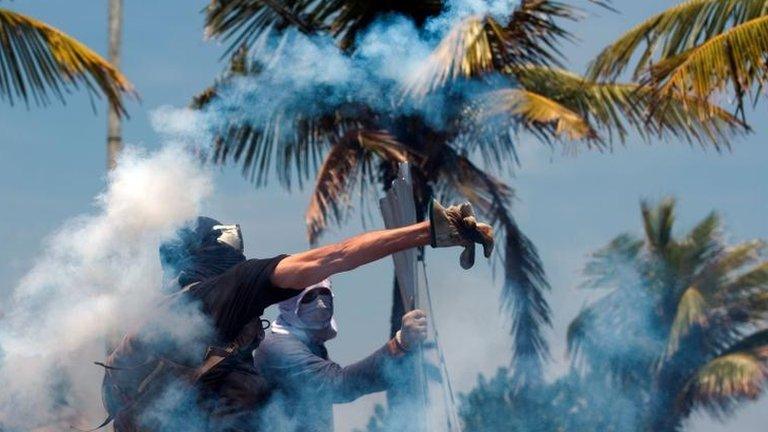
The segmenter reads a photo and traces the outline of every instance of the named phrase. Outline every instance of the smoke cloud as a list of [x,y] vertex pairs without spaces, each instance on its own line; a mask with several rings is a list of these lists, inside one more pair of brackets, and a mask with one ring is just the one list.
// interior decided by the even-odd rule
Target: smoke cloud
[[157,301],[162,275],[157,254],[158,243],[198,214],[202,202],[212,191],[211,176],[189,152],[179,145],[167,145],[155,153],[133,148],[126,149],[116,170],[110,174],[107,187],[95,200],[95,212],[69,220],[45,242],[40,256],[30,272],[19,281],[9,302],[0,333],[0,349],[3,354],[0,369],[0,425],[9,430],[29,430],[34,426],[50,425],[58,421],[74,422],[82,419],[82,409],[92,412],[100,388],[87,376],[102,372],[91,361],[104,359],[105,336],[141,321],[147,310]]

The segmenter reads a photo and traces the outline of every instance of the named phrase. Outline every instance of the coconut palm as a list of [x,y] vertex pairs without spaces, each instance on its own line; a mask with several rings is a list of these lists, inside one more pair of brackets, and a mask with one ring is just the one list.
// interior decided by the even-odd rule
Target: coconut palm
[[652,85],[663,95],[683,91],[703,100],[728,89],[735,100],[737,109],[743,114],[744,100],[750,98],[756,101],[767,78],[766,60],[768,52],[768,0],[688,0],[677,4],[637,25],[607,47],[599,54],[590,67],[590,78],[615,78],[629,68],[635,77],[640,78]]
[[598,372],[618,394],[623,393],[642,405],[636,411],[642,415],[642,430],[665,431],[677,430],[694,409],[704,409],[717,416],[728,415],[742,400],[758,398],[768,380],[768,271],[764,241],[750,241],[729,246],[723,239],[721,218],[715,213],[710,214],[683,236],[674,235],[675,201],[668,198],[655,207],[645,202],[641,205],[644,236],[638,237],[628,234],[620,235],[593,256],[585,268],[586,287],[610,290],[603,297],[584,308],[568,328],[568,347],[574,363],[589,373]]
[[47,105],[52,98],[64,102],[65,95],[75,89],[83,87],[92,95],[104,95],[122,116],[125,112],[122,100],[122,94],[132,92],[132,86],[119,70],[88,47],[54,27],[35,19],[0,7],[0,98],[12,104],[21,101],[27,104]]
[[[279,107],[269,118],[251,121],[239,114],[219,130],[213,157],[218,163],[239,162],[245,174],[259,186],[266,182],[274,164],[279,180],[286,186],[315,177],[314,190],[306,216],[309,240],[314,243],[329,224],[344,222],[357,188],[363,198],[374,184],[386,188],[395,175],[397,162],[411,160],[419,218],[423,217],[427,202],[432,196],[447,200],[468,199],[483,217],[493,222],[503,239],[499,254],[505,270],[502,301],[512,320],[514,378],[522,386],[539,380],[548,349],[541,327],[549,325],[550,313],[543,293],[549,288],[535,246],[520,230],[510,210],[515,191],[493,173],[517,164],[513,130],[529,131],[548,144],[565,141],[584,142],[588,148],[607,148],[614,139],[622,139],[633,126],[649,136],[676,134],[695,142],[714,143],[745,126],[732,116],[702,100],[679,93],[651,112],[649,92],[637,85],[594,82],[560,69],[559,43],[570,37],[557,20],[576,20],[577,14],[573,7],[551,0],[525,0],[502,22],[490,15],[467,17],[445,36],[413,79],[397,92],[414,101],[438,96],[451,99],[443,124],[439,128],[422,116],[395,106],[385,111],[351,95],[331,107],[302,94],[294,103]],[[207,33],[231,42],[231,68],[218,83],[195,98],[193,105],[200,108],[210,105],[231,78],[241,75],[261,76],[264,65],[247,60],[249,48],[270,33],[279,37],[287,27],[311,35],[328,35],[338,41],[338,48],[354,54],[356,37],[383,14],[399,13],[419,24],[440,13],[445,6],[441,1],[410,2],[214,0],[207,11]],[[477,83],[484,89],[476,99],[456,89],[467,83]],[[394,301],[392,323],[395,330],[404,306],[401,301]],[[705,108],[715,115],[701,116],[689,107]]]

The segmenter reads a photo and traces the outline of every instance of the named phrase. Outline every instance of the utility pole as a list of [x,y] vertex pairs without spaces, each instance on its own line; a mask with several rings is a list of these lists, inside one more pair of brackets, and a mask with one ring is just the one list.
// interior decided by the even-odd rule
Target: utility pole
[[[117,68],[119,68],[122,31],[123,0],[108,0],[108,60]],[[112,104],[108,104],[108,111],[107,140],[107,166],[110,171],[116,166],[117,158],[123,147],[121,131],[121,121],[120,114]]]

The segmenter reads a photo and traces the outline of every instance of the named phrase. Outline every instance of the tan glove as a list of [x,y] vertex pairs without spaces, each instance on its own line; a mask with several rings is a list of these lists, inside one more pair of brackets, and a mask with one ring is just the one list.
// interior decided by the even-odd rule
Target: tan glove
[[463,246],[464,248],[460,256],[460,263],[463,269],[470,269],[474,264],[475,254],[475,242],[483,245],[485,258],[490,258],[494,246],[493,229],[490,225],[483,223],[477,223],[471,204],[465,203],[444,208],[439,202],[433,200],[430,206],[430,231],[432,247],[440,247]]

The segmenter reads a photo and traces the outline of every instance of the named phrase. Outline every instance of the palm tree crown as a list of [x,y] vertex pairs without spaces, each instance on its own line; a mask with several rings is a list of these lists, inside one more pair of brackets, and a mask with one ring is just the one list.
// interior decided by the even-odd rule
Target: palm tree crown
[[585,270],[587,278],[585,287],[607,289],[608,293],[584,309],[571,324],[568,331],[568,347],[575,363],[593,375],[602,375],[617,388],[623,389],[642,404],[643,422],[647,430],[665,431],[676,430],[693,409],[704,408],[716,415],[726,414],[743,398],[755,399],[768,381],[768,328],[764,325],[768,312],[768,262],[765,258],[765,244],[761,241],[751,241],[729,246],[723,241],[721,221],[717,214],[711,213],[682,238],[673,236],[675,202],[669,198],[656,207],[642,203],[644,236],[640,238],[627,234],[616,237],[609,245],[593,255]]

